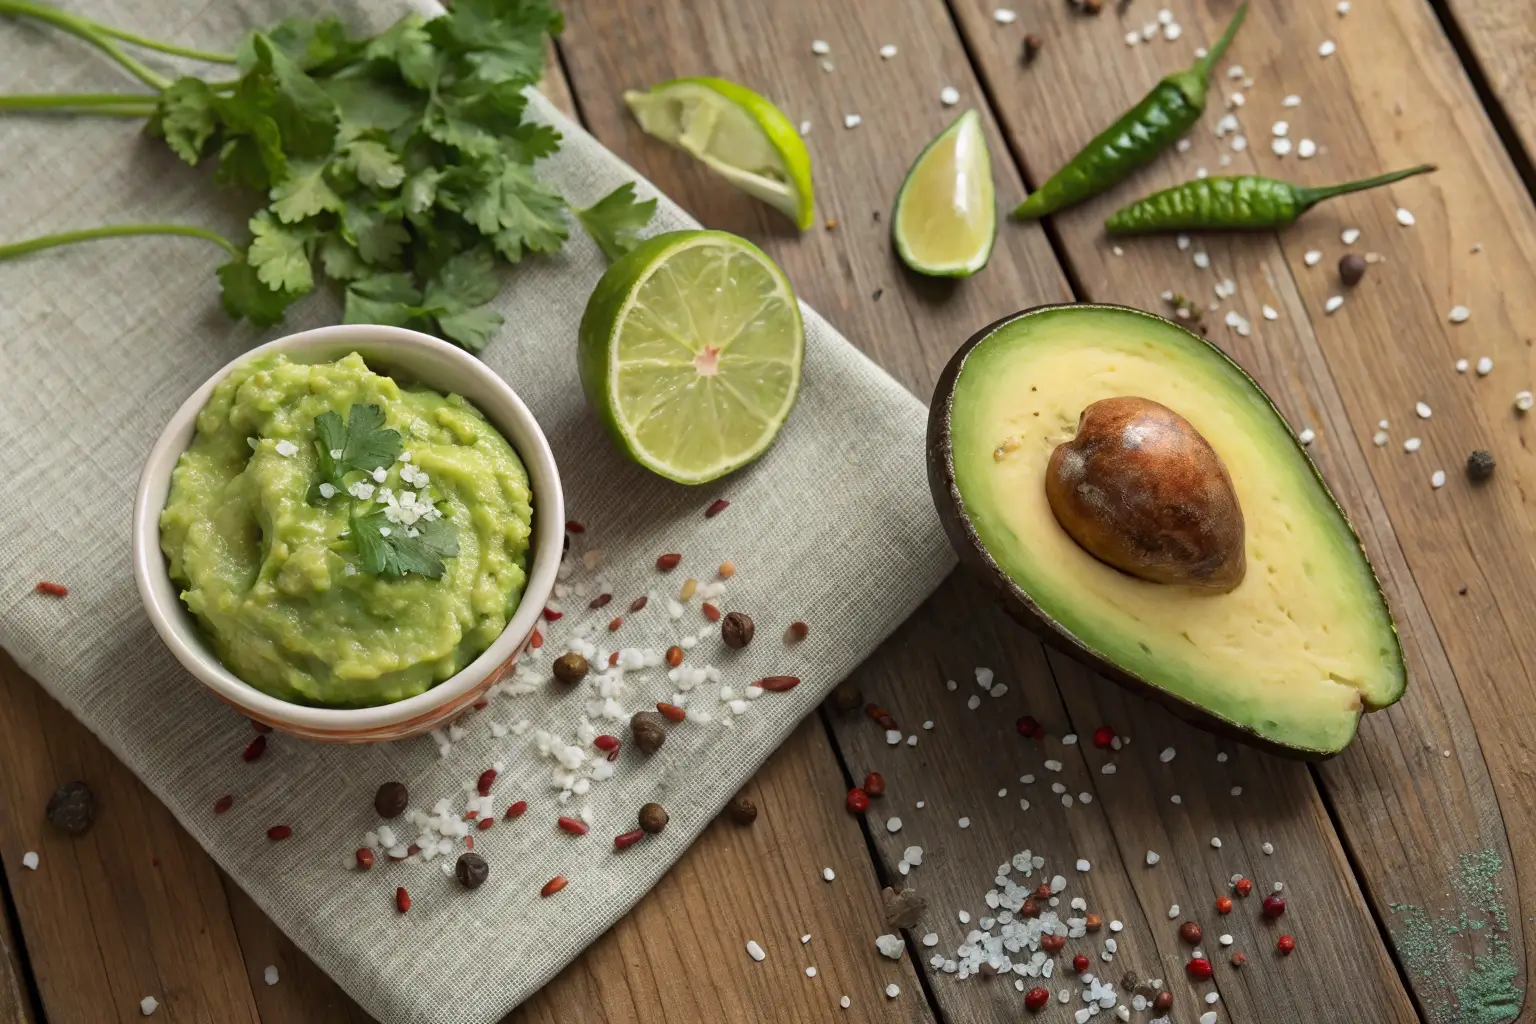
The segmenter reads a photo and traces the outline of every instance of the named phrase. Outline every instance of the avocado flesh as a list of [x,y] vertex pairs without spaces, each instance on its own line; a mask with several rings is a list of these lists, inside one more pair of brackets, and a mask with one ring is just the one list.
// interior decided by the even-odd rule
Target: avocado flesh
[[[949,495],[936,495],[967,538],[1016,603],[1112,675],[1150,688],[1190,719],[1285,751],[1320,757],[1338,752],[1353,740],[1360,713],[1393,704],[1404,691],[1406,675],[1400,643],[1378,583],[1350,525],[1280,415],[1257,385],[1214,346],[1161,318],[1121,307],[1070,306],[1039,309],[994,326],[955,357],[933,410],[947,425],[936,430],[935,459],[951,459]],[[1057,523],[1046,499],[1043,474],[1053,448],[1073,437],[1081,410],[1095,401],[1125,394],[1151,399],[1182,414],[1209,441],[1228,470],[1245,517],[1246,577],[1225,595],[1136,579],[1101,563],[1076,544]],[[1011,437],[1018,446],[998,456],[999,446]]]

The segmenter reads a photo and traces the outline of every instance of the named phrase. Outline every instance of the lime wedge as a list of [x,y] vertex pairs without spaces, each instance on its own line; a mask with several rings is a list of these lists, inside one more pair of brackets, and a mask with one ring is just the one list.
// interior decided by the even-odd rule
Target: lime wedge
[[646,92],[626,91],[624,99],[644,132],[688,152],[742,190],[788,215],[802,231],[813,225],[814,207],[809,154],[798,132],[785,115],[767,99],[745,87],[718,77],[679,78],[659,84]]
[[893,240],[900,258],[912,271],[931,276],[963,277],[973,274],[989,261],[996,237],[995,196],[989,154],[979,114],[973,109],[962,114],[926,147],[913,164],[897,196],[892,217]]
[[654,236],[614,263],[602,277],[587,304],[579,330],[578,362],[586,398],[620,448],[638,463],[660,475],[683,484],[700,484],[720,477],[754,460],[771,445],[797,398],[804,348],[804,332],[796,296],[781,270],[759,248],[732,234],[716,231],[681,231]]

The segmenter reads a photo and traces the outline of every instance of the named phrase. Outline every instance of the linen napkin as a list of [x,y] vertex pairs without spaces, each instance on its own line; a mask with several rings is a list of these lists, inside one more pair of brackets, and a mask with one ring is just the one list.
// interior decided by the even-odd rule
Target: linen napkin
[[[720,665],[721,678],[694,689],[689,707],[715,720],[676,727],[655,757],[624,751],[613,775],[561,804],[550,749],[582,744],[587,702],[541,680],[584,613],[568,613],[514,687],[448,734],[362,748],[319,745],[276,736],[260,762],[241,762],[252,727],[188,676],[161,645],[141,610],[129,567],[131,501],[142,460],[174,408],[222,364],[265,338],[224,318],[212,270],[223,255],[194,240],[156,238],[101,242],[0,264],[0,469],[9,497],[0,507],[0,644],[123,760],[280,927],[372,1014],[386,1022],[492,1022],[541,986],[642,896],[802,718],[933,590],[953,564],[928,497],[923,465],[924,407],[807,308],[803,393],[777,445],[755,465],[708,489],[681,489],[619,458],[582,403],[573,346],[585,300],[607,263],[576,226],[561,253],[514,267],[499,305],[508,322],[483,358],[522,395],[550,437],[566,488],[569,515],[584,522],[567,585],[663,596],[690,574],[707,581],[727,558],[739,568],[722,602],[759,620],[758,641],[736,653],[706,634],[688,661]],[[202,225],[241,238],[248,209],[123,120],[0,119],[0,241],[102,223],[165,221]],[[499,827],[476,836],[493,874],[471,894],[439,869],[457,854],[348,872],[345,863],[378,821],[371,798],[379,782],[402,780],[423,812],[443,797],[462,810],[466,784],[498,761],[497,808],[524,797],[539,827]],[[206,49],[229,49],[244,30],[312,9],[293,0],[80,0],[69,7],[107,23]],[[79,41],[36,25],[0,22],[0,90],[118,92],[138,86]],[[533,113],[559,127],[565,144],[537,170],[582,206],[637,174],[539,97]],[[662,599],[626,625],[626,643],[663,647],[705,627],[696,600],[673,622]],[[609,837],[633,827],[636,807],[655,798],[670,808],[667,831],[617,856]],[[737,717],[716,693],[779,672],[804,678],[798,690],[762,696]],[[675,692],[662,668],[627,674],[626,714]],[[405,11],[404,3],[327,3],[356,28],[378,29]],[[279,334],[338,321],[337,302],[319,294],[294,307]],[[593,819],[593,838],[573,842],[553,829],[553,816],[585,811]],[[679,207],[663,197],[652,231],[695,226]],[[684,553],[684,571],[658,578],[652,563],[664,550]],[[811,623],[810,637],[791,648],[778,635],[793,618]],[[410,888],[415,906],[403,916],[391,907],[395,885]],[[538,899],[540,886],[557,874],[571,879],[558,897]],[[494,934],[498,957],[462,941],[464,934]],[[68,584],[64,600],[33,593],[42,579]],[[271,844],[263,833],[276,822],[293,826],[293,839]],[[702,509],[720,495],[732,505],[709,520]],[[215,817],[212,805],[228,792],[235,808]],[[393,822],[408,843],[419,830]],[[596,718],[597,731],[628,732]]]

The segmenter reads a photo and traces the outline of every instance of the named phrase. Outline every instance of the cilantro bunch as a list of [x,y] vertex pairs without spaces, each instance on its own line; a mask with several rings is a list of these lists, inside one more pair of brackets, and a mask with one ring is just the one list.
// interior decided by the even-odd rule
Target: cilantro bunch
[[[526,90],[541,78],[546,33],[559,31],[561,19],[546,0],[456,0],[451,13],[430,19],[412,12],[373,38],[352,37],[336,18],[290,19],[247,36],[231,54],[210,53],[152,40],[29,0],[0,0],[0,14],[39,19],[89,42],[150,88],[152,93],[0,96],[0,110],[138,117],[186,163],[213,162],[215,182],[259,194],[264,204],[249,221],[251,239],[244,246],[201,227],[173,224],[115,224],[0,246],[0,259],[95,238],[164,234],[198,237],[223,247],[231,258],[218,269],[224,310],[261,328],[279,323],[288,307],[328,279],[344,292],[345,322],[406,326],[437,333],[475,352],[484,347],[503,321],[488,305],[500,291],[499,266],[558,249],[567,237],[568,207],[611,259],[629,250],[655,211],[655,199],[639,203],[628,183],[586,210],[575,209],[533,173],[534,162],[556,151],[561,137],[552,127],[526,120]],[[129,54],[124,44],[231,67],[233,78],[167,78]]]

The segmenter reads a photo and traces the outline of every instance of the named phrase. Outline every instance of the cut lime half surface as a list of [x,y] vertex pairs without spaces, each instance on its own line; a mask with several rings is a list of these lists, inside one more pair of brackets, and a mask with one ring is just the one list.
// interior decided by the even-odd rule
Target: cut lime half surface
[[962,114],[923,150],[910,169],[896,199],[892,220],[893,241],[900,257],[909,268],[924,275],[958,277],[971,275],[988,263],[996,237],[995,191],[987,145],[979,112],[971,110]]
[[715,77],[680,78],[658,84],[648,91],[627,91],[623,97],[644,132],[690,153],[740,189],[787,214],[802,231],[813,224],[814,208],[810,156],[796,128],[774,104],[746,87]]
[[796,297],[782,271],[756,246],[727,232],[681,231],[653,237],[613,264],[603,276],[588,302],[579,331],[579,370],[586,398],[620,448],[641,465],[680,484],[699,484],[718,478],[754,460],[771,445],[796,400],[804,352],[804,331]]

